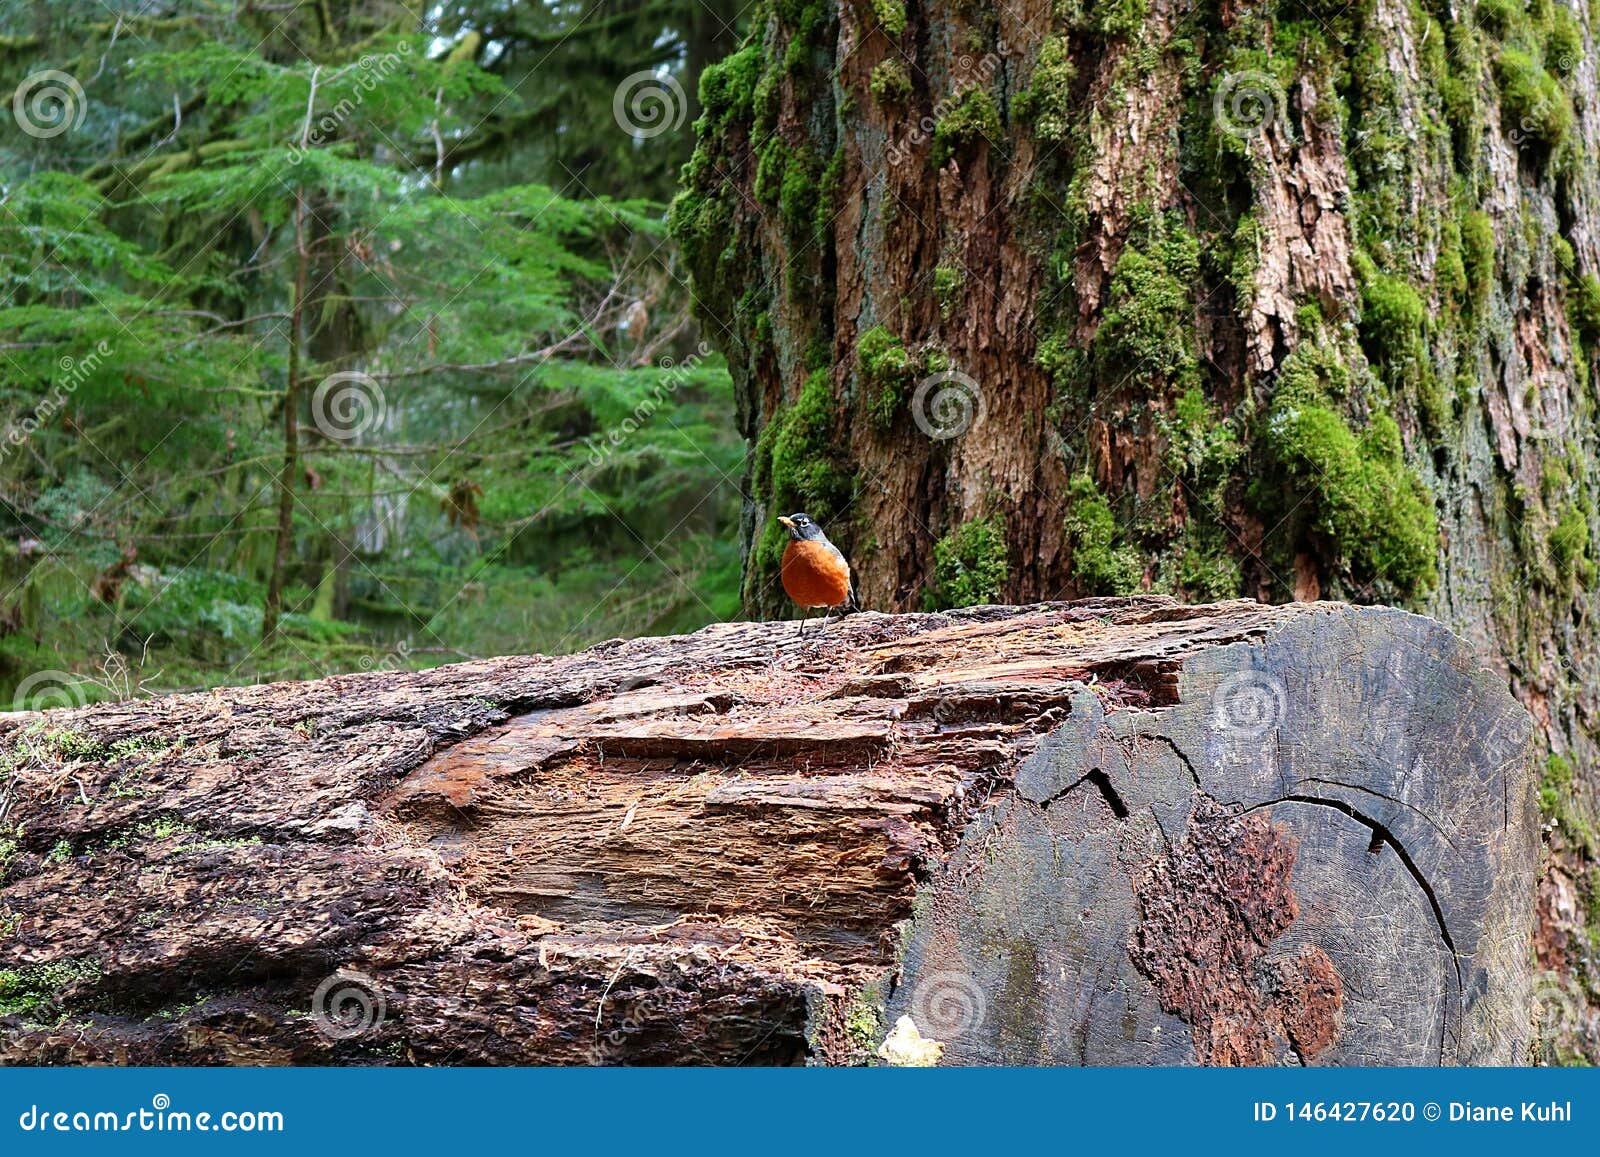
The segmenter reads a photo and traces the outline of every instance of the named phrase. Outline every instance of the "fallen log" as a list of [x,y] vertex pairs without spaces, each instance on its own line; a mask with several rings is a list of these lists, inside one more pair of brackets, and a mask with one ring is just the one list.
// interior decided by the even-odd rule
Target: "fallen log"
[[4,718],[0,813],[0,1059],[10,1063],[829,1063],[1346,1064],[1520,1063],[1529,1055],[1529,941],[1539,840],[1528,719],[1495,677],[1437,622],[1386,609],[1234,602],[1194,608],[1151,597],[919,615],[855,614],[797,643],[793,624],[722,624],[685,637],[614,641],[573,656],[500,658],[415,673],[385,671]]

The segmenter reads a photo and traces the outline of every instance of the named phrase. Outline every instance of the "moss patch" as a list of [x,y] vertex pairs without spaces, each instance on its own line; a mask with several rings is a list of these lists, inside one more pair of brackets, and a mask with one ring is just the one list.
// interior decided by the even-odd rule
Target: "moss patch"
[[1273,496],[1264,506],[1287,516],[1310,494],[1311,528],[1329,542],[1357,584],[1377,583],[1405,599],[1420,599],[1436,586],[1437,525],[1432,500],[1422,483],[1404,464],[1398,426],[1387,413],[1376,413],[1359,433],[1330,402],[1330,393],[1342,389],[1346,378],[1335,354],[1326,348],[1301,346],[1288,360],[1265,424],[1263,448],[1274,475],[1257,488],[1258,497]]
[[866,409],[874,427],[884,431],[892,426],[904,402],[906,390],[915,376],[916,366],[900,339],[880,324],[861,334],[857,348],[858,360],[864,385]]
[[71,959],[51,963],[0,970],[0,1016],[20,1016],[33,1021],[60,1014],[63,995],[75,985],[97,979],[101,971],[98,962],[86,959]]
[[1071,560],[1073,572],[1091,594],[1124,595],[1135,593],[1143,575],[1137,552],[1125,545],[1117,546],[1118,530],[1116,520],[1108,501],[1088,473],[1073,476],[1067,486],[1068,512],[1063,523],[1072,552]]
[[1153,220],[1140,244],[1130,243],[1120,254],[1113,271],[1110,302],[1094,341],[1096,355],[1100,361],[1142,366],[1171,378],[1182,377],[1196,366],[1191,346],[1193,326],[1192,291],[1199,274],[1199,241],[1177,221],[1158,217]]
[[1001,142],[1004,138],[998,110],[992,95],[984,88],[974,87],[967,90],[956,104],[938,120],[934,129],[932,154],[935,166],[941,166],[953,156],[976,146],[979,141]]
[[1009,576],[1009,568],[1003,518],[998,512],[968,523],[941,538],[934,546],[935,581],[925,600],[929,610],[992,603],[999,599]]

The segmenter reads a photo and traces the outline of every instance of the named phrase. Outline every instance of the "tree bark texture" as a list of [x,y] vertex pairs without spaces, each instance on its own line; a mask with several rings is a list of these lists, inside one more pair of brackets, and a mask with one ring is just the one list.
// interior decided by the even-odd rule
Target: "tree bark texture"
[[[746,504],[746,604],[763,615],[782,613],[773,515],[805,507],[853,560],[865,606],[885,610],[1157,591],[1189,599],[1386,602],[1435,616],[1466,640],[1536,718],[1546,752],[1544,818],[1552,854],[1540,887],[1539,961],[1581,1006],[1600,986],[1600,654],[1594,628],[1600,466],[1593,369],[1600,340],[1600,120],[1593,8],[1568,0],[1528,4],[1125,1],[769,0],[744,51],[708,77],[698,152],[674,212],[706,332],[727,351],[752,452]],[[1600,1015],[1589,1005],[1569,1051],[1600,1061]]]
[[507,658],[410,673],[381,672],[6,718],[0,906],[0,1059],[10,1063],[863,1063],[914,1038],[945,1063],[1517,1063],[1531,1056],[1530,941],[1539,840],[1528,716],[1462,643],[1433,621],[1393,610],[1232,602],[1197,608],[1149,597],[900,616],[858,613],[798,642],[790,624],[722,624],[685,637],[614,642],[575,656]]

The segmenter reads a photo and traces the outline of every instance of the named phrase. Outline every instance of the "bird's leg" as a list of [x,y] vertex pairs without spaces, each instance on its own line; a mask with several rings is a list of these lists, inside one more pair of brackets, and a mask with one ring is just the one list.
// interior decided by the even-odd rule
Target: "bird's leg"
[[809,615],[810,608],[803,608],[803,614],[799,629],[797,633],[797,641],[803,638],[804,627]]

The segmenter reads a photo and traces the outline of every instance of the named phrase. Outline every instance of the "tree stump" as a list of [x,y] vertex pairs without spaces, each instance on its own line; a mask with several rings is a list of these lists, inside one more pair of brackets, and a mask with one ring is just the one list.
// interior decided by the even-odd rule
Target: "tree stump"
[[794,624],[722,624],[685,637],[615,641],[574,656],[501,658],[409,674],[388,671],[5,718],[0,943],[0,1059],[13,1063],[858,1063],[878,1058],[966,1063],[1177,1064],[1519,1063],[1529,1055],[1529,940],[1539,839],[1527,716],[1460,642],[1434,621],[1384,609],[1233,602],[1194,608],[1151,597],[909,615],[856,614],[796,641]]

